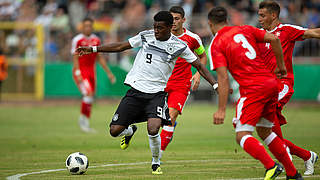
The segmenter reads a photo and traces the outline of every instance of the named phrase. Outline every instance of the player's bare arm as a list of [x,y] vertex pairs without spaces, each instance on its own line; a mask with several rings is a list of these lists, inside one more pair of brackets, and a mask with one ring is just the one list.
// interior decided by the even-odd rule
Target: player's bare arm
[[[193,80],[192,91],[196,91],[198,89],[200,82],[200,73],[198,72],[196,72],[193,76],[191,80],[192,82]],[[205,52],[200,55],[198,55],[200,59],[201,64],[206,65],[207,61],[207,57]]]
[[98,54],[97,57],[98,55],[98,60],[102,67],[106,73],[111,83],[114,84],[116,81],[116,79],[112,72],[108,66],[105,59],[104,59],[102,55]]
[[314,29],[310,29],[306,30],[303,36],[302,37],[303,39],[307,39],[314,38],[320,39],[320,28],[316,28]]
[[283,53],[280,39],[276,36],[270,33],[266,33],[264,37],[264,41],[270,43],[271,47],[272,47],[272,51],[273,51],[276,58],[277,63],[277,67],[275,71],[275,75],[276,74],[278,78],[280,78],[284,77],[287,73],[287,72],[284,61]]
[[73,71],[75,72],[73,72],[75,76],[79,82],[82,81],[81,72],[80,73],[78,58],[79,58],[78,54],[73,54]]
[[229,80],[228,76],[227,69],[226,67],[220,67],[216,69],[216,70],[218,78],[218,82],[219,86],[218,90],[219,96],[218,110],[214,113],[213,118],[213,123],[218,125],[224,123],[225,113],[228,99],[229,89]]
[[125,42],[120,42],[112,43],[104,45],[99,46],[87,47],[81,47],[77,48],[76,52],[78,52],[80,56],[86,54],[88,54],[98,52],[120,52],[125,50],[130,49],[132,48],[129,42],[127,41]]
[[192,66],[196,68],[201,75],[202,76],[209,82],[212,86],[218,82],[214,79],[214,78],[210,73],[206,67],[204,67],[206,66],[202,64],[199,59],[196,60],[191,63]]

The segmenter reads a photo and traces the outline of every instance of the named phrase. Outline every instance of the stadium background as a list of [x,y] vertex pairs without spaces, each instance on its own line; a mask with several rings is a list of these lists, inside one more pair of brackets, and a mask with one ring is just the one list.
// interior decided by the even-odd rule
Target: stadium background
[[[196,33],[201,37],[205,46],[209,44],[211,37],[207,23],[207,13],[214,5],[221,5],[226,6],[231,16],[230,21],[233,25],[249,24],[258,27],[257,7],[260,0],[230,0],[226,1],[218,0],[211,1],[207,0],[125,0],[46,0],[1,0],[0,5],[0,46],[9,64],[9,76],[3,83],[2,92],[2,100],[8,100],[43,99],[81,97],[71,77],[72,59],[70,52],[72,38],[78,33],[81,28],[80,22],[86,15],[95,19],[95,33],[102,39],[103,43],[125,40],[142,30],[152,28],[152,18],[156,11],[168,9],[171,5],[180,5],[185,9],[187,21],[185,24],[187,28]],[[319,83],[320,73],[320,40],[307,40],[296,44],[294,53],[295,93],[292,100],[320,101],[320,87]],[[98,65],[97,69],[98,80],[97,87],[97,98],[105,98],[118,97],[124,94],[127,89],[123,84],[124,77],[131,67],[137,49],[123,53],[103,54],[107,59],[112,70],[117,77],[116,85],[111,85],[103,71]],[[285,0],[280,2],[281,8],[280,16],[283,23],[289,23],[311,28],[320,27],[320,0],[295,1]],[[192,93],[191,99],[212,101],[215,97],[210,91],[210,87],[204,80],[198,92]],[[233,99],[237,98],[235,92]],[[235,82],[233,87],[237,87]]]

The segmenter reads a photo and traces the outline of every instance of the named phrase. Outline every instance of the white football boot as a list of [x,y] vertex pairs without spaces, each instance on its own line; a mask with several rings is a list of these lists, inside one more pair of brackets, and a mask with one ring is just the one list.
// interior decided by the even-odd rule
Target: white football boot
[[80,128],[83,132],[90,133],[95,133],[96,131],[94,129],[90,128],[90,125],[89,120],[86,116],[81,114],[79,118],[79,124]]
[[304,175],[310,175],[314,174],[314,166],[318,159],[318,155],[314,152],[310,151],[311,156],[306,162],[305,160],[305,164],[306,172],[305,170]]

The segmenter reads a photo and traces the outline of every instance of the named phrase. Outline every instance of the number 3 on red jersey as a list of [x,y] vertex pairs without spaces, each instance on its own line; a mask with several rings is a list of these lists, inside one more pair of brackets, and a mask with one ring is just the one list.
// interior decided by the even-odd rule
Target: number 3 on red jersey
[[237,43],[242,43],[242,47],[249,50],[245,54],[249,59],[251,59],[251,60],[256,58],[256,52],[252,46],[251,46],[247,40],[244,35],[240,34],[236,34],[233,39],[235,39],[233,40]]

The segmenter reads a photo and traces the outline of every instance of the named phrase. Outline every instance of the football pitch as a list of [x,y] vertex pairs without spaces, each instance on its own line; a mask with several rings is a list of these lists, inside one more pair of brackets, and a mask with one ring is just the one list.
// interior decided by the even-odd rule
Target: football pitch
[[[117,102],[109,103],[97,103],[93,106],[91,126],[98,131],[94,134],[85,134],[79,130],[78,121],[80,101],[74,103],[42,104],[10,104],[0,105],[0,180],[15,175],[21,179],[160,179],[188,179],[192,180],[219,179],[263,179],[264,169],[262,165],[245,153],[235,141],[235,135],[231,120],[234,114],[234,107],[229,105],[224,125],[212,125],[212,116],[217,106],[213,104],[189,103],[185,108],[182,115],[178,117],[178,123],[172,143],[168,147],[164,154],[161,167],[164,175],[151,175],[151,153],[149,148],[147,132],[145,123],[137,124],[138,130],[127,150],[121,150],[119,146],[120,138],[112,138],[107,131],[110,121],[117,106]],[[320,153],[320,105],[302,105],[288,106],[285,110],[285,114],[289,122],[283,129],[285,137],[301,147]],[[65,168],[65,160],[70,153],[78,151],[84,153],[88,158],[90,163],[88,171],[83,175],[70,175]],[[300,172],[304,172],[304,161],[294,156],[294,163]],[[315,175],[305,179],[320,179],[320,161],[316,166]],[[284,179],[285,172],[278,179]]]

